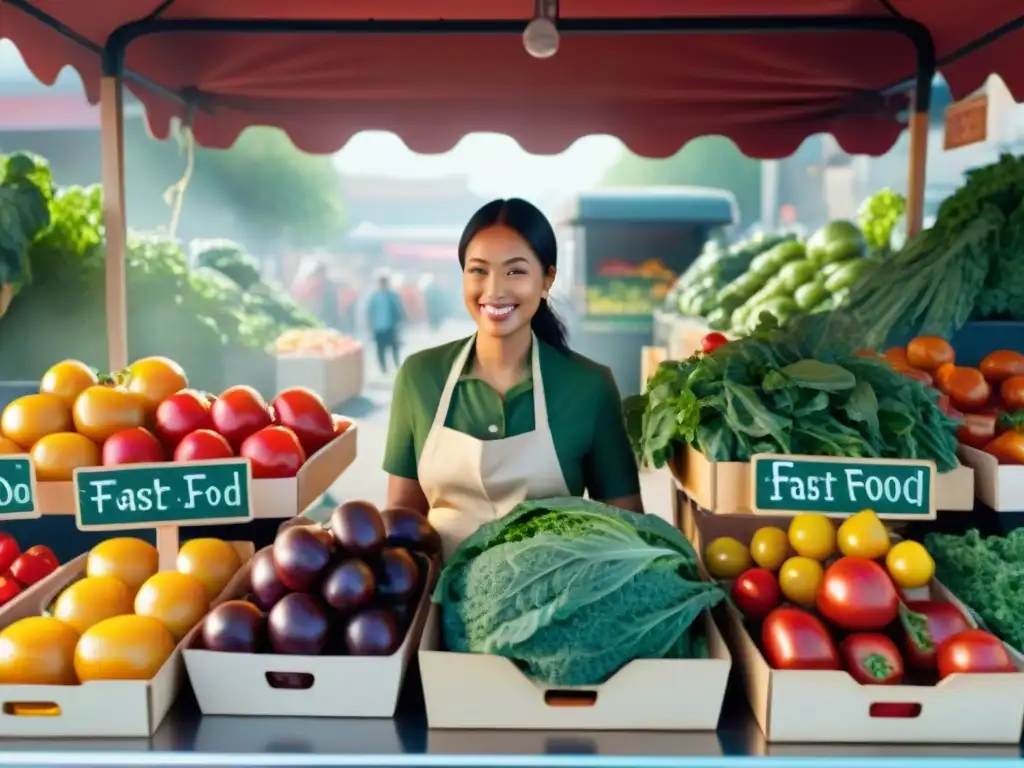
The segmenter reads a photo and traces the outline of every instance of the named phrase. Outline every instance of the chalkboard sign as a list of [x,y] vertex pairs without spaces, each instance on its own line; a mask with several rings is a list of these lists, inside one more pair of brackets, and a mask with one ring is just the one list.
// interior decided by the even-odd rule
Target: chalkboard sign
[[28,455],[0,455],[0,522],[22,519],[38,519],[41,515],[36,506],[36,484],[34,468]]
[[866,509],[873,509],[883,519],[929,519],[935,517],[934,489],[935,465],[930,461],[862,459],[760,454],[752,457],[753,509],[756,513],[775,514],[814,512],[837,516],[848,516]]
[[167,525],[208,525],[249,522],[252,518],[250,500],[251,466],[244,458],[183,463],[154,463],[77,469],[74,474],[77,527],[82,530],[149,528]]

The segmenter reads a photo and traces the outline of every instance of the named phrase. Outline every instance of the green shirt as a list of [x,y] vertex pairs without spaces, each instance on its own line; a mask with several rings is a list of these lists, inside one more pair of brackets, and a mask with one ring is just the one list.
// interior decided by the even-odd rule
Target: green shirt
[[[576,353],[565,354],[538,340],[539,361],[543,377],[549,425],[558,459],[570,494],[581,497],[586,490],[594,500],[607,500],[639,494],[637,465],[626,432],[620,396],[610,370]],[[403,363],[396,376],[383,468],[387,473],[409,479],[418,479],[417,465],[447,379],[467,338],[413,354]],[[502,398],[488,383],[464,373],[456,385],[444,425],[483,441],[522,435],[535,429],[532,376],[515,386]]]

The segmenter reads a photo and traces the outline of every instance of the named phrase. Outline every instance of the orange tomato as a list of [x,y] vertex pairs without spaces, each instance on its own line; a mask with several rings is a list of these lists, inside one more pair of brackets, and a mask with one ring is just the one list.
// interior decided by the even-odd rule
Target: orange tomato
[[1017,375],[1009,378],[1002,382],[1000,389],[1000,398],[1008,411],[1013,412],[1024,410],[1024,375]]
[[0,429],[5,437],[11,440],[27,451],[40,439],[48,434],[70,431],[72,426],[71,413],[62,399],[52,394],[33,394],[18,398],[7,405],[0,416]]
[[934,372],[935,387],[945,394],[948,394],[948,388],[947,383],[950,375],[956,370],[956,366],[952,363],[945,363]]
[[0,436],[0,455],[16,455],[25,453],[25,451],[13,441],[8,438]]
[[148,680],[154,677],[173,652],[175,641],[167,628],[157,619],[129,614],[108,618],[92,626],[82,635],[74,652],[74,668],[80,681],[84,683],[96,680]]
[[68,359],[60,362],[51,367],[43,376],[40,386],[40,392],[51,394],[61,398],[70,409],[73,405],[75,400],[80,393],[89,387],[97,385],[99,380],[97,375],[91,368],[81,361]]
[[128,586],[133,598],[143,583],[158,571],[158,553],[155,547],[147,542],[133,537],[116,537],[104,541],[92,548],[87,557],[86,566],[86,576],[112,576],[118,578]]
[[958,366],[946,373],[943,378],[946,391],[955,407],[963,411],[968,411],[980,408],[987,404],[991,395],[991,388],[980,371],[972,368]]
[[894,347],[887,350],[883,353],[883,357],[889,361],[894,368],[905,368],[910,367],[907,353],[905,349],[901,347]]
[[230,543],[214,538],[201,538],[188,541],[180,548],[176,562],[176,568],[181,573],[190,575],[202,583],[210,600],[214,600],[224,589],[241,566],[241,559],[236,549]]
[[134,606],[136,615],[150,617],[158,620],[165,625],[176,641],[180,641],[205,615],[209,608],[210,600],[203,584],[195,577],[175,571],[165,571],[154,574],[140,588],[135,598]]
[[93,625],[110,617],[133,613],[133,603],[131,591],[121,580],[111,576],[85,577],[69,586],[59,596],[54,606],[53,616],[70,626],[79,633],[83,633]]
[[997,350],[986,356],[982,361],[979,367],[986,379],[992,383],[998,383],[1015,376],[1024,376],[1024,354],[1010,350]]
[[147,413],[152,414],[164,399],[188,386],[187,378],[183,369],[176,362],[165,357],[156,356],[139,359],[127,368],[127,380],[125,384],[127,391],[140,397],[144,403]]
[[907,360],[910,366],[916,368],[930,372],[934,372],[942,365],[955,362],[955,354],[952,346],[943,338],[932,336],[921,336],[911,340],[906,349]]
[[74,666],[74,655],[76,646],[79,641],[79,633],[70,626],[55,618],[43,616],[30,616],[17,621],[0,631],[0,684],[59,685],[74,685],[78,682]]
[[996,457],[1000,464],[1017,465],[1024,465],[1024,434],[1013,430],[1008,430],[992,440],[984,447],[984,451]]
[[38,480],[48,482],[72,481],[74,469],[81,467],[92,467],[100,465],[100,449],[93,441],[83,435],[73,432],[60,432],[45,436],[32,446],[31,455]]
[[75,401],[72,413],[76,430],[97,443],[101,443],[115,433],[125,429],[144,426],[146,414],[145,408],[141,398],[120,388],[98,385],[85,389]]

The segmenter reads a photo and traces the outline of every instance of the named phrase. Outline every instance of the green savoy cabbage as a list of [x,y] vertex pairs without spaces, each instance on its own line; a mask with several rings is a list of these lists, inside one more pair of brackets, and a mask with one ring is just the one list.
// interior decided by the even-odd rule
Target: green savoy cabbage
[[441,605],[444,640],[449,651],[501,655],[514,661],[527,675],[552,686],[599,684],[636,658],[689,658],[705,656],[695,623],[703,611],[723,600],[724,592],[699,578],[696,553],[683,535],[665,521],[652,516],[638,515],[581,498],[557,498],[522,503],[501,519],[483,525],[457,549],[442,572],[432,600]]

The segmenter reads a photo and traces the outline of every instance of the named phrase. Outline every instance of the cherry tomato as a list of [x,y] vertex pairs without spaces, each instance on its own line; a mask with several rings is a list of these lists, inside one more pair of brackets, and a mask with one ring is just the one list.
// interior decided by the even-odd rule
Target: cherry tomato
[[890,576],[882,566],[872,560],[856,557],[842,557],[826,569],[816,599],[816,607],[822,616],[840,628],[852,631],[867,631],[880,630],[897,618],[899,598]]
[[1003,433],[984,446],[984,451],[996,457],[1000,464],[1013,465],[1024,465],[1024,433],[1013,430]]
[[712,352],[728,342],[728,338],[723,334],[719,332],[711,332],[704,336],[701,343],[703,352],[707,354]]
[[989,673],[1016,672],[1017,669],[1004,645],[999,639],[987,632],[971,628],[953,635],[942,642],[937,648],[937,664],[940,678],[959,673]]
[[909,601],[900,607],[899,614],[906,660],[909,666],[924,670],[935,670],[937,665],[936,654],[937,647],[948,638],[971,627],[959,609],[949,602],[931,600]]
[[141,463],[163,462],[166,458],[164,448],[160,441],[153,434],[143,427],[136,427],[122,430],[114,434],[105,441],[102,448],[102,466],[112,466]]
[[211,416],[215,429],[226,438],[233,448],[238,449],[247,437],[272,424],[272,420],[267,404],[263,398],[254,388],[242,385],[228,388],[215,400],[211,407]]
[[18,581],[11,575],[0,576],[0,606],[4,605],[21,593],[22,588]]
[[734,581],[731,591],[731,597],[735,605],[747,618],[757,621],[761,620],[780,605],[782,596],[778,583],[772,573],[762,568],[753,568],[744,572]]
[[182,390],[164,399],[157,408],[155,415],[155,429],[157,434],[169,449],[173,450],[185,436],[200,429],[214,429],[211,413],[210,402],[201,392],[193,390]]
[[329,442],[335,437],[333,417],[320,396],[310,389],[303,387],[294,387],[280,391],[271,404],[275,423],[292,430],[299,439],[306,454],[311,455]]
[[958,427],[956,433],[958,442],[980,450],[996,437],[997,418],[990,414],[965,414],[963,421]]
[[979,368],[987,380],[992,383],[999,383],[1016,376],[1024,376],[1024,354],[1016,351],[1006,350],[997,350],[986,356],[982,361]]
[[48,557],[44,554],[25,552],[17,558],[11,566],[10,573],[23,586],[31,586],[54,572],[58,566],[55,558]]
[[798,608],[780,607],[771,612],[765,619],[762,625],[761,637],[765,658],[772,668],[783,670],[837,670],[841,668],[839,656],[829,632],[819,619],[809,612]]
[[177,462],[184,462],[230,458],[235,455],[228,441],[220,434],[212,430],[197,430],[183,438],[175,450],[173,460]]
[[288,478],[294,477],[306,459],[301,443],[295,433],[286,427],[270,426],[262,429],[245,440],[239,452],[240,457],[249,459],[252,466],[252,475],[253,479]]
[[890,638],[878,633],[853,633],[845,638],[840,645],[839,651],[842,657],[844,669],[861,685],[895,685],[902,681],[904,673],[903,660],[896,646]]
[[0,532],[0,573],[6,573],[14,561],[20,554],[20,548],[16,539],[8,533]]
[[960,410],[965,411],[977,410],[986,405],[992,393],[990,386],[978,369],[957,366],[951,371],[943,375],[943,390],[950,398],[953,405]]
[[1000,387],[1000,397],[1009,412],[1024,410],[1024,375],[1013,376],[1003,381]]
[[953,347],[944,338],[932,336],[920,336],[910,341],[906,349],[906,358],[910,367],[929,372],[935,372],[944,364],[955,362],[955,355]]
[[45,545],[34,545],[26,550],[26,554],[31,554],[51,561],[55,566],[59,566],[59,561],[52,549]]

